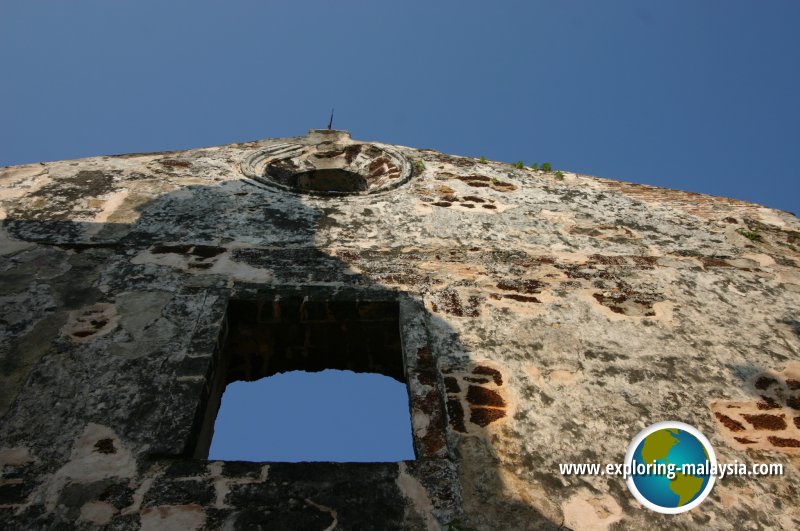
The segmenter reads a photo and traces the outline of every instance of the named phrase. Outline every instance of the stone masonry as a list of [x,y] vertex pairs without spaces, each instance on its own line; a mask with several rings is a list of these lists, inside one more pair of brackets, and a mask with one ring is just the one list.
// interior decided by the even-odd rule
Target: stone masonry
[[[740,201],[565,173],[546,172],[407,147],[355,141],[343,131],[312,131],[306,136],[174,152],[109,156],[1,168],[0,180],[0,528],[5,529],[607,529],[660,528],[800,529],[800,220],[788,213]],[[264,463],[208,461],[205,456],[220,392],[226,382],[299,369],[345,368],[386,374],[408,385],[416,460],[397,463]],[[719,480],[708,499],[691,512],[673,516],[655,514],[636,503],[621,478],[561,476],[558,463],[621,463],[628,445],[641,428],[661,420],[679,420],[695,426],[710,439],[720,462],[782,462],[784,476]]]

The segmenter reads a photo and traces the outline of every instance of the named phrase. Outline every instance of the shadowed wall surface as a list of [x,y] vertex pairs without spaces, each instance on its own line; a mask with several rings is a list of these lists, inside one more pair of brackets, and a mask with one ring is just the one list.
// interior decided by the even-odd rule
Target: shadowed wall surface
[[[307,153],[347,152],[348,133],[312,131],[309,135],[177,152],[90,158],[3,168],[0,179],[3,222],[0,238],[1,329],[0,520],[6,527],[239,528],[437,529],[457,520],[477,529],[498,529],[668,526],[689,529],[701,524],[731,528],[755,521],[764,526],[797,528],[798,374],[800,279],[800,220],[786,213],[743,202],[568,173],[564,175],[375,142],[374,179],[406,179],[396,186],[335,196],[301,194],[254,179],[248,162],[257,154],[290,150],[297,169]],[[230,311],[238,302],[293,299],[396,304],[405,382],[408,388],[415,460],[386,463],[247,463],[196,458],[215,392],[225,373],[224,343],[231,333]],[[620,462],[632,437],[645,425],[674,417],[695,426],[710,439],[721,462],[781,462],[787,475],[719,483],[696,511],[670,517],[646,511],[630,496],[621,478],[561,476],[559,462]],[[397,153],[408,176],[377,160],[380,152]],[[299,356],[315,356],[305,342]]]

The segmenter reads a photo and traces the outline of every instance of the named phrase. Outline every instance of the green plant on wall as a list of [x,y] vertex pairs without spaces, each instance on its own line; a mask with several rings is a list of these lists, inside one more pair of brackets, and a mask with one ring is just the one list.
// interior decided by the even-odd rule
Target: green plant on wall
[[483,156],[482,155],[479,159],[479,162],[482,163],[486,163],[487,161],[487,159]]
[[762,236],[759,233],[743,229],[739,229],[739,233],[743,236],[754,242],[762,242],[763,240]]
[[545,162],[541,164],[541,170],[548,172],[552,171],[552,167],[550,163],[549,162]]
[[417,172],[420,173],[424,172],[424,171],[426,167],[424,161],[420,160],[416,160],[414,163],[414,167]]
[[560,180],[564,180],[564,174],[563,172],[559,170],[560,171],[556,171],[555,174],[556,179]]
[[478,531],[473,528],[464,526],[457,517],[451,521],[447,525],[447,531]]
[[539,164],[534,162],[530,165],[531,169],[536,170],[540,169],[539,168],[538,165]]
[[519,169],[523,169],[524,167],[524,165],[522,161],[519,161],[514,164],[515,168]]

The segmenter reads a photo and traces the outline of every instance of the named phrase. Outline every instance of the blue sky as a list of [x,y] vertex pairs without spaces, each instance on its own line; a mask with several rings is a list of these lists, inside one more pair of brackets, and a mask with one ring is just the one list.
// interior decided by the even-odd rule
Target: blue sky
[[215,431],[208,459],[294,462],[306,460],[364,462],[414,460],[407,390],[404,384],[383,375],[334,370],[326,370],[314,373],[291,371],[253,382],[233,382],[226,387],[215,425]]
[[357,137],[507,161],[549,161],[558,168],[602,176],[740,198],[800,213],[800,3],[796,1],[674,0],[667,2],[573,0],[482,2],[468,0],[427,2],[310,1],[50,1],[2,0],[0,14],[0,165],[114,153],[178,149],[305,133],[309,127],[325,127],[331,106],[336,108],[336,126],[350,130]]
[[800,214],[800,2],[792,0],[762,2],[730,0],[648,2],[640,0],[412,1],[107,1],[2,0],[0,14],[0,166],[117,153],[173,150],[300,134],[326,125],[331,107],[336,107],[335,127],[350,130],[354,137],[505,161],[550,162],[557,168],[600,176],[739,198]]

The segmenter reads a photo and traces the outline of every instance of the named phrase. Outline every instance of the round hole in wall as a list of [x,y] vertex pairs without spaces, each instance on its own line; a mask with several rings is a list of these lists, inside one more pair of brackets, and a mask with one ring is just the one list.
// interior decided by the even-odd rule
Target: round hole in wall
[[304,172],[293,176],[294,186],[297,190],[311,192],[336,192],[345,193],[366,191],[368,188],[368,183],[365,177],[355,172],[344,169],[332,168],[334,169],[320,169]]
[[289,143],[273,144],[250,154],[241,164],[242,171],[246,176],[259,183],[297,193],[332,196],[372,194],[392,189],[408,181],[413,173],[411,164],[400,152],[391,146],[354,142],[346,132],[312,130],[306,138]]

